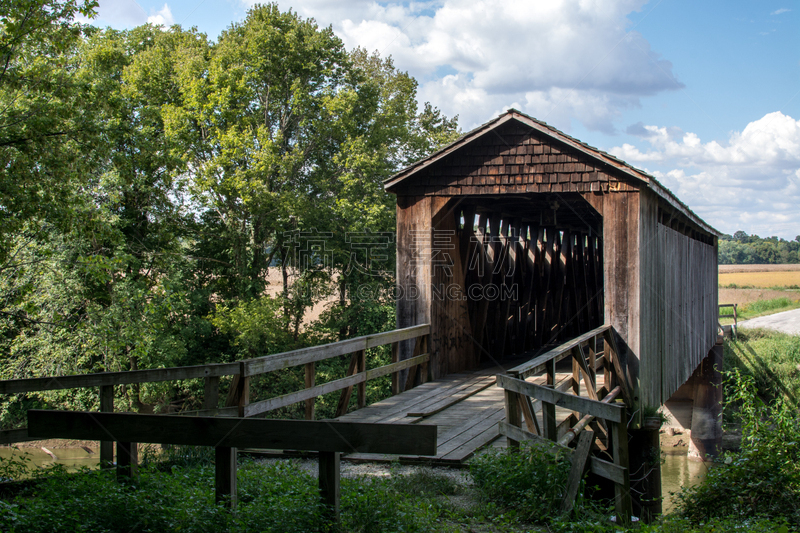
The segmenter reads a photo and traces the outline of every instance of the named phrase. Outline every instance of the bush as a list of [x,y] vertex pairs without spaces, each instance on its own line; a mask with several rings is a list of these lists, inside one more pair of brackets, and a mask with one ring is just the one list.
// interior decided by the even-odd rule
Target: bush
[[474,458],[470,465],[470,473],[481,496],[487,500],[495,502],[508,509],[514,509],[521,520],[545,522],[558,516],[560,510],[570,466],[569,462],[563,454],[553,454],[548,451],[522,443],[519,451],[511,449],[498,451],[490,449]]
[[737,417],[741,422],[742,436],[741,452],[735,453],[728,452],[719,459],[720,463],[709,471],[704,482],[679,494],[679,512],[693,523],[698,524],[713,518],[727,518],[747,521],[756,518],[788,521],[793,527],[800,527],[800,415],[781,398],[768,404],[759,399],[754,378],[734,371],[727,374],[726,389],[726,409],[731,405],[738,406]]

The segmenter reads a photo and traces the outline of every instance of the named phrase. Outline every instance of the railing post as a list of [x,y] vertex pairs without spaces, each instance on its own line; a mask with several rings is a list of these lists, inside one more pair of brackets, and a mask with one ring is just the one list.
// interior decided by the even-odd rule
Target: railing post
[[610,423],[612,449],[614,461],[616,465],[624,468],[623,479],[623,483],[615,483],[615,505],[618,524],[626,525],[630,523],[632,511],[632,505],[630,491],[629,468],[628,441],[627,425],[628,421],[627,411],[623,411],[621,422]]
[[117,441],[117,476],[118,480],[134,478],[137,474],[138,456],[138,446],[136,442],[123,442]]
[[[557,439],[557,431],[555,405],[553,404],[542,401],[543,431],[544,437],[549,440],[556,441]],[[552,359],[546,363],[546,383],[548,387],[555,388],[555,359]]]
[[[392,395],[396,395],[400,393],[399,386],[399,370],[391,373],[391,391]],[[399,341],[396,341],[391,344],[391,363],[395,363],[399,362]]]
[[[357,408],[359,409],[366,406],[366,381],[357,384]],[[361,350],[356,353],[357,361],[357,373],[362,373],[366,371],[366,350]]]
[[[305,389],[313,388],[315,385],[315,362],[305,363]],[[315,406],[315,402],[316,398],[310,398],[305,400],[305,420],[314,420]]]
[[[99,387],[100,412],[114,412],[114,385],[104,385]],[[100,468],[105,468],[113,465],[114,453],[114,441],[100,441]]]
[[[424,381],[434,381],[433,360],[431,356],[429,359],[425,364],[426,373],[424,375]],[[430,353],[429,352],[431,346],[430,339],[430,334],[427,334],[422,337],[422,344],[420,354]]]
[[219,383],[220,379],[219,376],[208,376],[204,378],[204,386],[203,409],[217,409],[219,400]]
[[[505,398],[505,410],[507,423],[516,427],[521,427],[521,413],[519,407],[519,402],[518,393],[506,389],[504,390]],[[519,449],[519,441],[515,440],[510,437],[507,437],[507,444],[508,448]]]
[[327,512],[334,521],[338,521],[339,517],[340,497],[340,452],[335,452],[319,451],[319,487],[321,498]]
[[222,502],[231,509],[236,507],[237,499],[237,484],[236,473],[237,461],[236,456],[237,452],[235,447],[215,447],[215,499],[217,504]]

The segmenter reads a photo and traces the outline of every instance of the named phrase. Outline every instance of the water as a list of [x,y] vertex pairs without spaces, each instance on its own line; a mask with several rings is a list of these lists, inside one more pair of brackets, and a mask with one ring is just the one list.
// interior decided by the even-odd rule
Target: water
[[25,453],[31,460],[32,464],[41,467],[48,467],[55,463],[65,465],[68,471],[74,471],[84,467],[97,468],[99,464],[99,449],[93,449],[94,453],[90,454],[82,448],[66,448],[50,449],[58,457],[55,460],[48,454],[39,448],[20,448],[16,449],[9,447],[0,447],[0,458],[6,459],[14,457],[21,458]]
[[697,485],[704,479],[710,464],[696,461],[689,460],[687,453],[683,451],[676,453],[673,448],[662,448],[662,452],[666,454],[664,462],[661,467],[663,505],[663,513],[667,514],[675,508],[675,498],[669,493],[679,493],[681,489]]

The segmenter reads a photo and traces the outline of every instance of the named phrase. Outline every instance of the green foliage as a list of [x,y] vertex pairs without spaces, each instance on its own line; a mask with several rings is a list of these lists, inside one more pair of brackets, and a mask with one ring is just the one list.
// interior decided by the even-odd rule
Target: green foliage
[[[782,297],[768,300],[758,300],[741,306],[737,308],[737,319],[743,320],[767,314],[771,314],[782,311],[794,309],[800,307],[800,298],[793,299],[786,297]],[[723,312],[730,314],[730,308]]]
[[695,524],[704,522],[712,518],[724,518],[748,521],[756,517],[774,520],[786,520],[795,528],[800,526],[800,417],[795,409],[779,399],[767,404],[759,398],[754,379],[734,371],[727,374],[726,404],[735,406],[742,431],[741,452],[726,452],[720,459],[720,464],[711,469],[702,483],[679,494],[679,512]]
[[518,452],[511,449],[499,451],[490,449],[474,458],[470,464],[470,473],[478,490],[483,498],[495,502],[508,512],[513,511],[521,519],[527,521],[548,522],[559,515],[565,486],[569,472],[569,462],[564,455],[552,453],[537,447],[523,444]]
[[789,241],[777,237],[761,238],[756,235],[749,235],[742,231],[737,231],[733,236],[723,235],[719,242],[719,264],[795,264],[800,263],[800,243],[797,239]]
[[724,357],[725,369],[735,371],[742,375],[752,377],[758,393],[764,400],[782,399],[790,405],[797,406],[800,397],[800,337],[764,329],[743,329],[738,332],[737,338],[726,341]]

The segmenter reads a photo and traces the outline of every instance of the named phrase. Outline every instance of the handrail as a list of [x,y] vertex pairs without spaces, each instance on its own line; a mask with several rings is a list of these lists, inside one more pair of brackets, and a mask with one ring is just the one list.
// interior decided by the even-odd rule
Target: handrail
[[[427,338],[430,334],[430,324],[424,324],[405,328],[267,356],[228,363],[115,372],[110,372],[4,380],[0,380],[0,395],[75,388],[100,387],[101,398],[109,398],[107,403],[101,402],[101,412],[113,412],[113,389],[114,385],[206,378],[204,409],[182,413],[187,415],[252,416],[305,400],[307,404],[306,417],[313,420],[313,403],[316,396],[344,389],[337,412],[346,410],[353,385],[358,387],[358,408],[365,405],[365,381],[392,373],[393,379],[393,394],[401,390],[397,384],[399,372],[430,362]],[[250,404],[249,399],[249,378],[255,375],[306,364],[306,388],[300,391]],[[314,362],[352,353],[355,355],[345,378],[314,386]],[[367,370],[365,356],[366,349],[393,344],[391,364]],[[26,427],[10,430],[0,430],[0,444],[30,440]],[[219,380],[220,376],[235,376],[225,408],[218,408]],[[417,347],[412,357],[399,361],[397,343],[417,338]],[[407,387],[415,384],[411,373]]]
[[316,362],[357,351],[414,338],[430,333],[430,325],[424,324],[397,330],[354,338],[323,345],[255,358],[242,361],[245,376],[250,376],[309,363]]
[[611,325],[605,324],[565,343],[527,362],[508,370],[509,375],[517,376],[523,379],[532,375],[538,374],[546,369],[546,364],[553,360],[557,362],[571,355],[571,350],[611,329]]
[[[198,378],[227,376],[239,374],[243,362],[248,371],[247,376],[350,353],[355,351],[413,338],[429,333],[431,325],[426,324],[407,328],[291,351],[237,362],[112,372],[106,372],[60,376],[52,376],[6,380],[0,380],[0,394],[11,394],[64,389],[179,380]],[[311,358],[295,364],[283,363],[300,357]],[[267,370],[253,371],[259,365]],[[325,357],[318,356],[326,353]]]
[[215,377],[238,374],[240,370],[240,364],[236,362],[191,366],[113,372],[109,372],[28,378],[9,380],[0,380],[0,394],[9,394],[88,387],[180,380],[196,378]]

